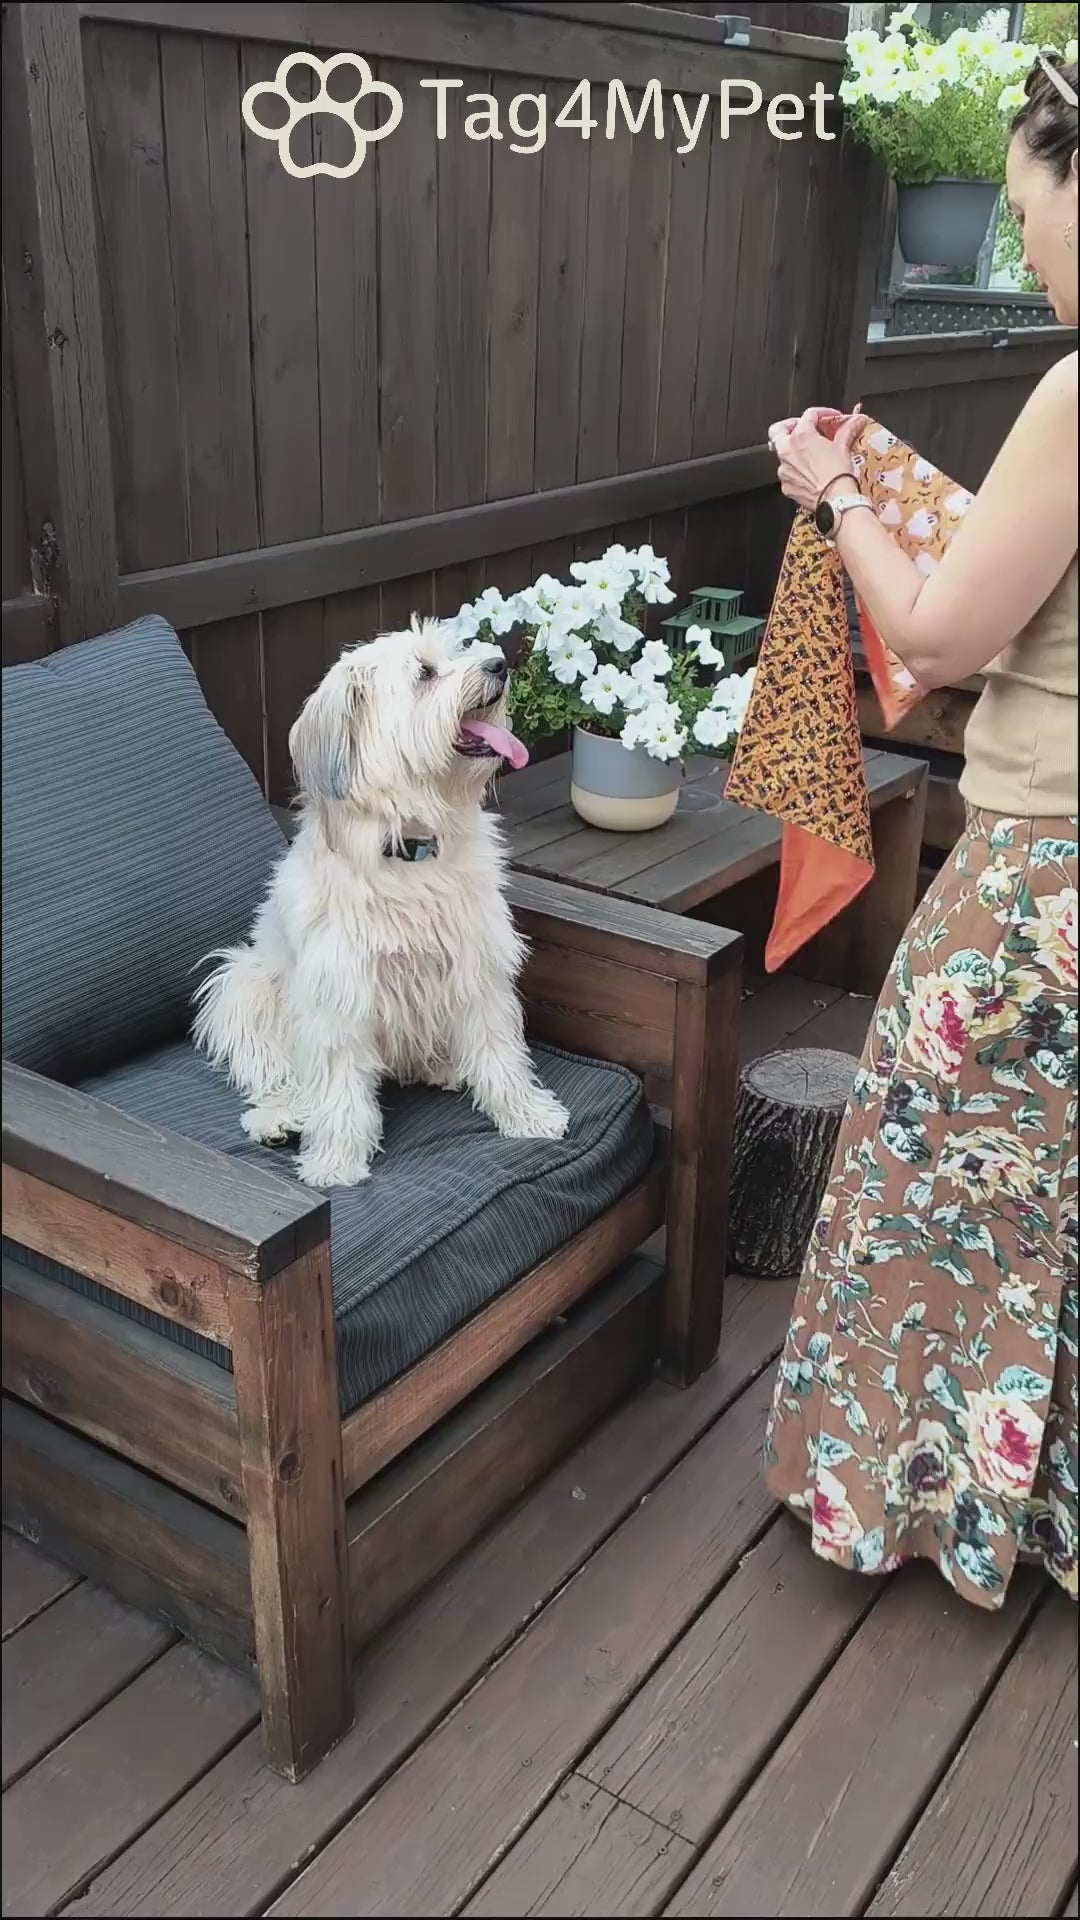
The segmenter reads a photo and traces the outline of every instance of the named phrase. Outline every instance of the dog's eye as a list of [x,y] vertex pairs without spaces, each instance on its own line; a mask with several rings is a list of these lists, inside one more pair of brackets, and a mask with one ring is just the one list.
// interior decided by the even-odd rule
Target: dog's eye
[[419,670],[419,680],[421,683],[433,681],[436,676],[435,668],[427,662],[421,662]]

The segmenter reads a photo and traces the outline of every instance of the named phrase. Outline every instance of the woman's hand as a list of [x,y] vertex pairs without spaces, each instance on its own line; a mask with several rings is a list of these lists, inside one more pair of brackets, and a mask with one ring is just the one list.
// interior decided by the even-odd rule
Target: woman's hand
[[769,430],[769,442],[777,456],[779,481],[783,494],[810,513],[834,480],[850,479],[854,472],[851,454],[852,443],[863,423],[861,409],[857,407],[851,415],[844,415],[832,409],[811,408],[798,418],[774,423]]

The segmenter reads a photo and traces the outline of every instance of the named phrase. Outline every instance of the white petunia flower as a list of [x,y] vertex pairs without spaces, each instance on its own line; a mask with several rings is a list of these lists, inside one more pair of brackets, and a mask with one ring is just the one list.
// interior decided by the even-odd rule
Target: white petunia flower
[[719,749],[727,746],[737,730],[728,714],[721,710],[710,706],[697,715],[693,725],[693,735],[698,744],[708,749]]
[[624,745],[629,748],[642,747],[653,757],[664,762],[681,758],[688,736],[677,708],[667,703],[658,703],[630,716],[625,724],[621,737]]
[[596,606],[614,614],[620,614],[624,599],[634,586],[634,576],[627,561],[610,562],[606,559],[572,563],[570,571],[574,578],[581,583],[594,599]]
[[997,103],[998,110],[1003,114],[1010,114],[1018,110],[1024,103],[1026,97],[1025,88],[1022,83],[1013,83],[1005,87],[1000,93]]
[[549,641],[547,652],[554,678],[562,684],[568,686],[576,684],[581,678],[591,676],[597,666],[596,653],[577,634],[569,633]]
[[673,666],[672,655],[664,642],[655,640],[645,642],[638,665],[645,669],[655,677],[659,678],[668,674]]
[[666,703],[667,691],[663,682],[647,671],[640,671],[641,663],[637,662],[625,676],[626,682],[623,703],[629,712],[640,712],[649,706]]
[[617,652],[625,655],[639,648],[643,637],[639,629],[616,613],[605,611],[598,616],[596,623],[597,640],[602,644],[614,647]]
[[648,604],[667,604],[676,597],[669,585],[670,569],[667,561],[657,556],[650,544],[645,543],[627,558],[637,579],[639,590]]
[[554,625],[564,633],[577,632],[582,628],[593,624],[598,614],[602,610],[590,588],[580,585],[564,588],[554,616]]
[[705,666],[714,666],[722,664],[724,659],[723,652],[716,647],[709,628],[695,624],[686,628],[685,637],[687,645],[694,650],[700,663]]
[[622,699],[626,677],[617,667],[601,664],[591,676],[582,681],[579,691],[582,700],[600,714],[609,715]]

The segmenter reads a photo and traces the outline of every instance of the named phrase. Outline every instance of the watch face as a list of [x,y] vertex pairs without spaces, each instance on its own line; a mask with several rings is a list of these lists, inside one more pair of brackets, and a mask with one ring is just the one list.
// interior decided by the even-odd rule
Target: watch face
[[835,528],[836,518],[833,508],[830,502],[826,500],[819,503],[814,513],[814,519],[817,530],[823,537],[827,538],[831,536]]

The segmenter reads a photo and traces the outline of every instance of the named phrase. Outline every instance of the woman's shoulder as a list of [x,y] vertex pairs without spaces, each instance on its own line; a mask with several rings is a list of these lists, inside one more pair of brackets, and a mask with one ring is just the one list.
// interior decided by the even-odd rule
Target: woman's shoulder
[[1075,403],[1078,392],[1078,353],[1074,350],[1060,359],[1045,373],[1037,384],[1028,403],[1029,408],[1036,403],[1040,408],[1055,405],[1070,399]]

